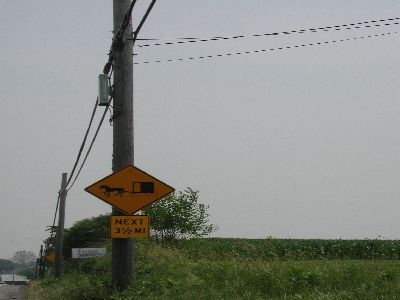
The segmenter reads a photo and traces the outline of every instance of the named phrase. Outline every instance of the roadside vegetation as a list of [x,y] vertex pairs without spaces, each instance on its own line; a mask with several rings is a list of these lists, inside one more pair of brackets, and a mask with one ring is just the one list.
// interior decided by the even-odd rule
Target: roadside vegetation
[[[173,194],[169,202],[162,202],[146,212],[154,219],[157,214],[158,221],[155,226],[152,239],[136,239],[136,249],[135,284],[124,291],[117,291],[111,284],[111,242],[108,238],[108,216],[100,216],[78,222],[65,232],[64,271],[62,278],[54,279],[49,273],[44,280],[33,281],[29,288],[28,300],[97,299],[229,299],[397,299],[400,294],[400,241],[368,240],[297,240],[268,238],[264,239],[239,239],[203,238],[209,233],[215,230],[215,226],[208,223],[207,207],[197,203],[198,192],[188,189],[183,192]],[[106,257],[75,260],[70,259],[70,247],[106,246],[109,251]],[[174,200],[181,200],[176,202],[180,211],[178,219],[170,216],[176,212],[171,206]]]
[[[153,239],[136,241],[136,282],[132,287],[124,292],[115,291],[111,285],[111,257],[66,262],[65,275],[59,279],[53,279],[49,276],[44,281],[36,281],[31,285],[28,299],[247,299],[392,299],[397,299],[400,292],[400,262],[396,259],[388,260],[386,253],[392,251],[393,244],[400,251],[399,243],[391,241],[305,241],[268,239],[262,240],[216,239],[193,239],[170,244],[160,243]],[[342,253],[346,258],[339,260],[333,256],[323,257],[318,244],[336,245],[337,248],[348,249],[349,253]],[[373,243],[384,252],[374,252],[374,259],[367,259],[370,249],[362,247]],[[309,243],[310,257],[303,251],[300,258],[297,251],[290,251],[298,245],[306,245]],[[259,256],[253,254],[268,251],[268,245],[275,245],[268,255]],[[354,258],[354,253],[362,253],[361,259]],[[317,260],[314,253],[319,253]]]

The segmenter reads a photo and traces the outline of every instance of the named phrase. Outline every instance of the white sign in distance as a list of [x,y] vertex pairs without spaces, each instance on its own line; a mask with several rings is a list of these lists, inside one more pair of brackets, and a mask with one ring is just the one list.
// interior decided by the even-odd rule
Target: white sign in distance
[[72,248],[72,258],[84,258],[97,257],[101,257],[106,255],[106,248]]

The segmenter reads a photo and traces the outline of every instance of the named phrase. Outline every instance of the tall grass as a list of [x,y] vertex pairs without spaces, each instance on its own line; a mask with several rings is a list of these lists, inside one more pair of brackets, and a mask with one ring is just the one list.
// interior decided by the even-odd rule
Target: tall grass
[[[396,248],[390,251],[385,249],[392,242],[377,241],[373,252],[369,246],[371,241],[338,241],[335,248],[333,241],[308,241],[280,240],[197,239],[199,240],[180,241],[174,245],[164,245],[148,240],[142,240],[137,243],[135,284],[123,292],[116,291],[110,284],[110,257],[83,261],[78,264],[69,265],[67,273],[60,279],[48,279],[34,284],[30,290],[30,299],[100,299],[226,299],[398,299],[400,294],[400,262],[396,260],[386,260],[388,253],[396,253]],[[337,260],[339,251],[326,251],[330,249],[342,249],[343,260]],[[369,259],[368,253],[373,254],[377,260]]]
[[182,240],[177,242],[176,246],[192,258],[222,259],[236,257],[252,259],[273,260],[319,260],[368,259],[395,260],[400,259],[400,241],[396,240],[330,240],[310,239],[306,240],[296,239],[276,239],[272,238],[264,239],[242,239],[209,238],[203,239]]

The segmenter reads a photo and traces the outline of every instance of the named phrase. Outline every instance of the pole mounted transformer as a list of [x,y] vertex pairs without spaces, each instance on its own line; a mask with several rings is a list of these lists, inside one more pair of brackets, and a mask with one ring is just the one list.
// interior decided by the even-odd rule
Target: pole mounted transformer
[[98,77],[98,105],[101,106],[107,106],[109,103],[110,89],[108,75],[106,74],[100,74]]

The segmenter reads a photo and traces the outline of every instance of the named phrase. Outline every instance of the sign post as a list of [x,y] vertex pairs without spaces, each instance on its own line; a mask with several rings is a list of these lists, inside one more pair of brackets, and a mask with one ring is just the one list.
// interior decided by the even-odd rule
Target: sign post
[[[133,279],[132,275],[133,267],[130,266],[134,259],[132,238],[139,238],[148,237],[150,232],[149,221],[149,216],[135,215],[134,214],[152,203],[173,192],[175,189],[131,164],[89,186],[84,190],[114,207],[110,223],[110,234],[113,243],[112,262],[113,260],[112,273],[113,280],[118,287],[125,287],[129,285]],[[126,215],[119,215],[124,212]],[[121,212],[118,215],[117,210]]]

